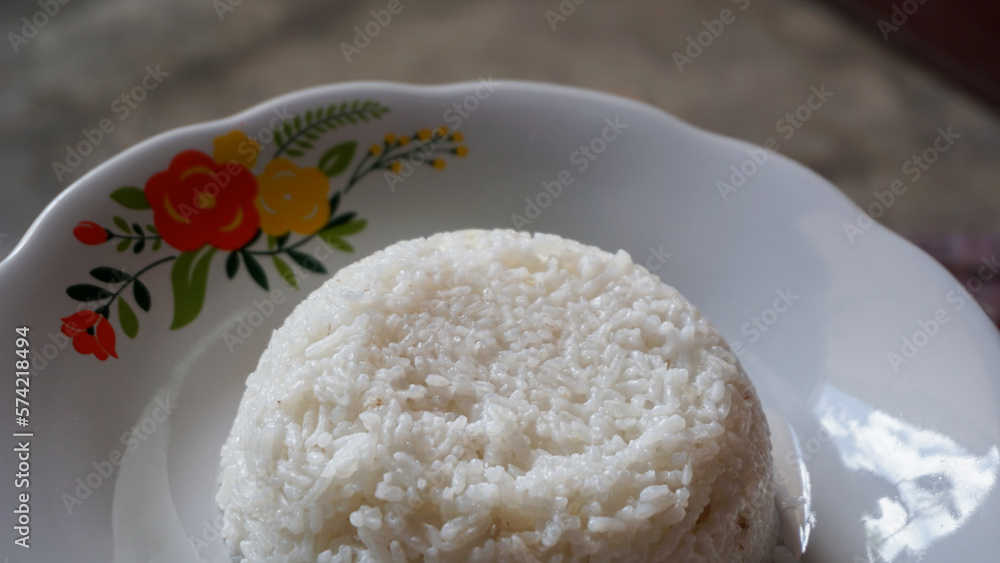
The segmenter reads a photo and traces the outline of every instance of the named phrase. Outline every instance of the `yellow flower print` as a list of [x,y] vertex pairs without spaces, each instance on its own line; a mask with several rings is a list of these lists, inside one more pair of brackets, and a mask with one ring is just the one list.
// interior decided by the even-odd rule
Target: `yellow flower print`
[[261,148],[258,143],[239,130],[234,130],[229,133],[215,138],[214,143],[213,158],[219,163],[236,162],[248,168],[252,168],[255,164]]
[[291,231],[305,235],[314,233],[324,226],[329,217],[330,211],[327,200],[328,178],[317,168],[300,168],[290,160],[280,157],[269,162],[263,173],[258,177],[259,193],[255,202],[260,212],[260,226],[262,231],[270,235],[281,236]]

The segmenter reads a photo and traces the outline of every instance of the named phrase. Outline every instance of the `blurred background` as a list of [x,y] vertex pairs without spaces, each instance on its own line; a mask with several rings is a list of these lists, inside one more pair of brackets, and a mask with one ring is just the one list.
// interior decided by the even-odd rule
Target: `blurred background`
[[[401,9],[363,48],[355,50],[357,31],[391,0],[348,1],[206,0],[137,1],[123,0],[0,1],[0,29],[6,37],[0,51],[0,256],[7,256],[44,206],[83,174],[137,142],[176,127],[224,117],[295,89],[334,82],[371,79],[427,84],[477,79],[481,76],[546,81],[616,93],[652,104],[700,128],[760,144],[774,138],[778,151],[814,169],[866,210],[899,179],[908,187],[877,217],[883,224],[922,245],[963,279],[1000,249],[1000,102],[997,86],[1000,46],[987,38],[1000,22],[999,9],[987,3],[969,12],[975,2],[848,0],[687,0],[683,2],[574,0],[463,2],[456,0],[397,0]],[[995,317],[1000,301],[999,283],[976,293]],[[71,155],[80,144],[94,146],[89,155]]]

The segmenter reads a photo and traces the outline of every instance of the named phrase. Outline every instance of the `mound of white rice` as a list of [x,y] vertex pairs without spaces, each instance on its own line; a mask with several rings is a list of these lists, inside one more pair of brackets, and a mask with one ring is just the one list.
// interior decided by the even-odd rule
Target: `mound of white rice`
[[216,499],[225,513],[223,534],[234,554],[250,562],[405,561],[673,561],[770,562],[777,535],[768,428],[755,390],[718,332],[677,292],[621,252],[614,254],[557,237],[502,231],[463,231],[398,243],[344,269],[300,304],[273,337],[248,385],[222,456],[221,488]]

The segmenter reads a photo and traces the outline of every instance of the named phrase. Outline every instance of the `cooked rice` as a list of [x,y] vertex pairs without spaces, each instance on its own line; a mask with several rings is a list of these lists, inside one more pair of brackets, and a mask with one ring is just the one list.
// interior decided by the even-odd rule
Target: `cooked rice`
[[504,231],[461,231],[398,243],[342,270],[299,305],[273,337],[248,385],[222,456],[221,488],[216,498],[225,515],[223,534],[234,554],[250,562],[424,561],[770,561],[777,534],[768,429],[754,388],[720,335],[683,296],[619,251],[616,255],[555,236]]

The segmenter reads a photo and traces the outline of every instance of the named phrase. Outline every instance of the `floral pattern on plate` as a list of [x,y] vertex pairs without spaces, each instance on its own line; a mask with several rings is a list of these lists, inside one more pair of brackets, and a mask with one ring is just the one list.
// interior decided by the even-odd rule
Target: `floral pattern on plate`
[[[80,310],[62,319],[62,333],[72,339],[74,349],[81,354],[92,354],[99,360],[117,356],[117,334],[111,321],[113,305],[121,332],[131,339],[137,337],[140,322],[135,308],[149,313],[154,299],[141,277],[160,266],[169,264],[173,303],[172,329],[180,329],[195,320],[203,308],[212,260],[223,251],[227,278],[234,279],[242,268],[258,286],[268,291],[271,283],[265,263],[270,261],[279,277],[296,290],[299,284],[289,261],[311,273],[327,273],[323,264],[298,248],[317,237],[335,250],[349,253],[355,250],[347,238],[361,232],[368,223],[354,211],[341,211],[342,200],[366,176],[382,169],[389,182],[404,169],[425,164],[439,170],[446,167],[445,156],[466,156],[462,134],[443,127],[421,129],[410,135],[389,133],[358,156],[358,140],[342,140],[326,146],[319,145],[323,136],[343,126],[379,119],[390,110],[374,100],[356,100],[310,110],[286,120],[274,133],[275,154],[265,163],[259,162],[262,149],[258,142],[238,129],[214,138],[212,155],[194,149],[178,152],[164,168],[147,179],[143,187],[126,186],[113,190],[109,196],[133,215],[146,213],[145,220],[114,215],[107,226],[92,220],[79,221],[72,233],[79,242],[95,247],[113,241],[118,252],[171,251],[133,273],[107,266],[97,266],[88,272],[98,283],[75,283],[66,289],[67,296],[81,303]],[[311,165],[305,161],[321,148],[325,149]],[[338,188],[331,187],[350,169]]]

